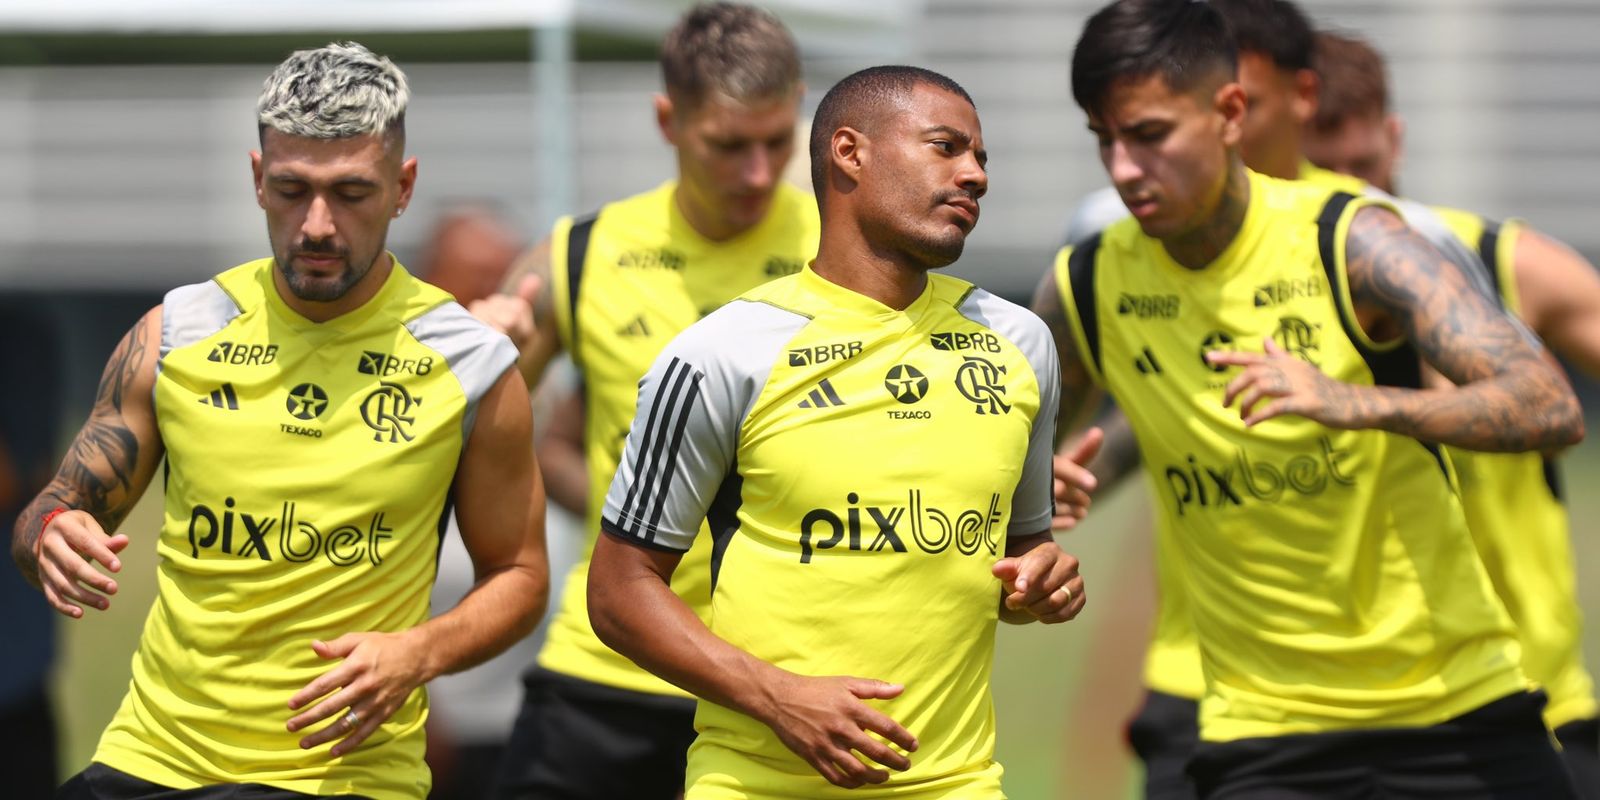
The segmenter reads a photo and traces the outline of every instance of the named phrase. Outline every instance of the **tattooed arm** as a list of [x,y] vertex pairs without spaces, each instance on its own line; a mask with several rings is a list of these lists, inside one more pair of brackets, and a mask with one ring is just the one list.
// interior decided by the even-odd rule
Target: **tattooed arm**
[[1248,425],[1283,414],[1297,414],[1340,429],[1376,428],[1465,449],[1509,452],[1556,449],[1578,442],[1583,436],[1583,419],[1570,386],[1528,337],[1488,298],[1472,288],[1461,271],[1387,209],[1368,206],[1358,210],[1350,226],[1347,243],[1347,270],[1356,313],[1364,329],[1377,340],[1402,337],[1412,344],[1426,362],[1456,385],[1426,390],[1357,386],[1336,382],[1267,340],[1265,353],[1208,353],[1211,362],[1245,367],[1225,391],[1224,405],[1237,401]]
[[[51,605],[69,617],[82,617],[84,605],[105,610],[117,583],[93,565],[97,563],[113,573],[121,569],[117,554],[129,543],[126,535],[109,536],[107,532],[116,530],[150,482],[164,450],[156,424],[152,398],[162,319],[160,307],[143,316],[121,340],[106,365],[89,418],[76,436],[54,478],[18,517],[12,536],[12,556],[25,578],[40,588]],[[68,509],[45,525],[44,517],[55,508]]]

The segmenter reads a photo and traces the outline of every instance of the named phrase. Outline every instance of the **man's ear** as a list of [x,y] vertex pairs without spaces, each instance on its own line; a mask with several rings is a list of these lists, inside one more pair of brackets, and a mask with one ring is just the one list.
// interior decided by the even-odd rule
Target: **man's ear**
[[252,150],[249,154],[253,179],[255,195],[259,206],[265,208],[264,170],[261,150]]
[[841,127],[835,130],[830,140],[828,155],[830,166],[830,176],[836,174],[846,182],[845,187],[853,186],[859,183],[864,163],[869,157],[869,139],[862,131],[848,127]]
[[1384,130],[1391,143],[1395,163],[1398,164],[1403,155],[1404,122],[1397,114],[1391,113],[1386,115],[1384,122]]
[[1291,110],[1298,124],[1304,126],[1314,118],[1317,110],[1320,88],[1320,78],[1312,69],[1300,69],[1294,73],[1294,94],[1291,103]]
[[1231,148],[1238,146],[1242,138],[1243,124],[1248,104],[1245,92],[1241,84],[1231,80],[1219,88],[1213,98],[1214,108],[1222,119],[1221,137],[1225,145]]
[[653,97],[653,104],[657,126],[664,140],[670,145],[677,146],[676,135],[676,109],[672,100],[667,94],[657,93]]

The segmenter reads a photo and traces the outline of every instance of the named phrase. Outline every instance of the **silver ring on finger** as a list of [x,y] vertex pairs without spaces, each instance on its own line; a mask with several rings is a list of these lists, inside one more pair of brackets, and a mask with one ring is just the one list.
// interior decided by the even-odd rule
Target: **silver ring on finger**
[[343,717],[342,720],[345,724],[347,728],[354,729],[360,724],[360,718],[358,714],[354,709],[350,709]]

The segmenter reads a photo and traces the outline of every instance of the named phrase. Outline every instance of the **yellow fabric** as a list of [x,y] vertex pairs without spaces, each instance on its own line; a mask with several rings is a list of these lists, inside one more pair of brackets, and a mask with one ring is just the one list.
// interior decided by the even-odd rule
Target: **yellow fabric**
[[[1537,453],[1505,454],[1450,450],[1459,472],[1464,508],[1479,551],[1497,591],[1511,615],[1523,647],[1523,670],[1550,695],[1544,718],[1552,728],[1600,714],[1582,648],[1582,615],[1577,597],[1575,569],[1567,511],[1546,476],[1554,476],[1558,466]],[[1502,224],[1493,253],[1481,253],[1482,237],[1489,221],[1472,212],[1448,208],[1433,208],[1459,238],[1478,251],[1495,270],[1494,279],[1507,310],[1520,314],[1515,269],[1515,242],[1522,225],[1514,220]]]
[[[715,704],[700,703],[688,771],[688,800],[809,798],[1000,798],[1000,766],[992,760],[995,733],[990,681],[1000,585],[989,569],[1004,552],[1013,499],[1041,403],[1035,370],[1018,346],[957,311],[971,284],[936,273],[920,299],[898,312],[807,271],[760,288],[746,297],[814,318],[785,346],[785,351],[860,342],[860,353],[819,368],[792,368],[782,355],[740,428],[735,462],[742,482],[737,529],[726,545],[712,601],[712,632],[756,657],[801,675],[858,675],[905,685],[901,697],[872,703],[920,739],[911,767],[884,785],[848,790],[833,787],[782,744],[765,724]],[[957,390],[968,355],[989,361],[1007,409],[985,411]],[[895,399],[889,377],[905,364],[924,380],[913,403]],[[819,409],[805,401],[825,377],[841,402]],[[937,334],[953,333],[979,348],[961,351],[939,347]],[[837,533],[841,537],[826,550],[815,545]]]
[[1365,182],[1359,178],[1325,169],[1317,166],[1308,160],[1302,159],[1297,180],[1311,183],[1324,188],[1343,191],[1358,195],[1364,194],[1367,189]]
[[[672,196],[677,184],[669,182],[652,191],[604,206],[593,224],[575,303],[567,272],[568,245],[574,219],[563,219],[553,230],[552,274],[564,343],[583,373],[586,415],[585,446],[590,480],[590,494],[584,554],[569,573],[538,662],[547,669],[593,682],[644,693],[689,696],[606,647],[594,634],[586,610],[587,573],[605,493],[612,480],[635,409],[639,381],[663,347],[681,330],[740,294],[775,277],[794,273],[815,256],[820,229],[814,197],[786,184],[781,185],[765,218],[754,228],[729,241],[710,241],[699,235],[683,218]],[[690,550],[676,572],[672,588],[703,616],[709,604],[709,545]]]
[[[1201,670],[1199,649],[1189,614],[1189,604],[1178,572],[1182,568],[1165,554],[1173,552],[1169,546],[1159,546],[1156,557],[1159,599],[1155,629],[1146,654],[1143,676],[1146,687],[1159,692],[1197,701],[1204,691],[1204,677]],[[1344,191],[1357,195],[1363,194],[1367,186],[1359,179],[1321,168],[1303,159],[1298,179],[1326,189]],[[1164,522],[1157,519],[1157,541],[1164,544],[1169,543],[1170,534],[1163,530]]]
[[[1346,209],[1335,232],[1339,285],[1330,287],[1318,250],[1316,221],[1332,192],[1324,187],[1251,175],[1251,201],[1239,236],[1203,270],[1184,269],[1130,220],[1106,228],[1100,245],[1094,297],[1104,383],[1131,420],[1161,515],[1160,546],[1180,581],[1201,646],[1205,691],[1201,704],[1202,738],[1213,741],[1347,729],[1434,724],[1526,687],[1509,622],[1469,541],[1465,519],[1444,462],[1415,440],[1378,431],[1336,431],[1294,416],[1245,429],[1236,410],[1221,406],[1222,390],[1237,368],[1214,369],[1200,357],[1206,348],[1258,351],[1269,336],[1340,381],[1371,386],[1376,378],[1352,336],[1369,350],[1377,349],[1353,322],[1343,274],[1343,244],[1349,220],[1368,200],[1356,199]],[[1065,248],[1055,262],[1066,312],[1077,321]]]
[[[412,800],[426,795],[431,779],[423,759],[427,696],[420,688],[360,748],[338,759],[329,758],[330,744],[304,751],[286,727],[289,697],[337,664],[315,656],[310,643],[354,632],[403,630],[427,619],[446,495],[463,445],[463,416],[469,400],[442,355],[408,333],[403,324],[450,300],[446,294],[413,278],[398,263],[377,296],[356,311],[318,325],[288,309],[272,284],[271,258],[236,267],[215,279],[243,312],[212,335],[164,355],[155,389],[156,420],[167,451],[164,522],[159,535],[158,594],[144,627],[129,690],[93,759],[155,783],[181,789],[216,783],[255,782],[313,795],[358,794],[380,800]],[[393,373],[362,368],[364,352],[393,356]]]

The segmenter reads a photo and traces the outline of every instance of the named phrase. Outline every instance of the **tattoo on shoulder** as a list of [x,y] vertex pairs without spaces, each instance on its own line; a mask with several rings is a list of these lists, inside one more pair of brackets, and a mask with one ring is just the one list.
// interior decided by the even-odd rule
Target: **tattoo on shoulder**
[[1352,297],[1358,308],[1367,307],[1389,317],[1428,362],[1458,385],[1495,374],[1507,359],[1530,355],[1524,341],[1500,311],[1468,283],[1461,270],[1393,213],[1379,208],[1360,209],[1351,223],[1347,244],[1347,269]]
[[133,490],[140,457],[140,441],[123,416],[123,410],[139,380],[139,370],[147,368],[151,345],[145,319],[141,318],[123,338],[109,360],[101,378],[91,415],[72,443],[57,474],[41,495],[41,499],[47,499],[47,509],[62,506],[84,510],[97,518],[107,530],[115,529],[137,500]]

